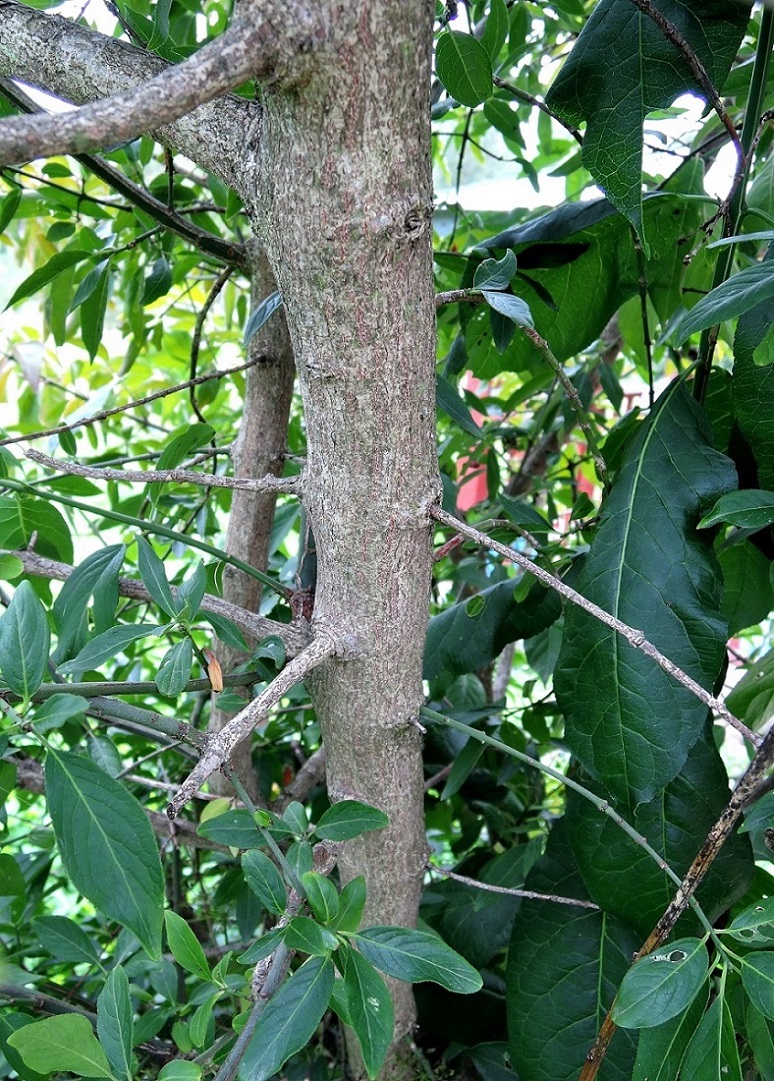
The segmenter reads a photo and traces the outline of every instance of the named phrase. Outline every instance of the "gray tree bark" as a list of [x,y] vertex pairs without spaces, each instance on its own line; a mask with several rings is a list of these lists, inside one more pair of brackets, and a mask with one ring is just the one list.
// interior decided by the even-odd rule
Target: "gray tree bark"
[[[429,117],[433,0],[320,0],[318,11],[328,34],[323,46],[304,56],[302,81],[265,88],[262,111],[213,103],[192,134],[180,123],[161,137],[234,185],[243,198],[282,292],[302,393],[308,439],[304,497],[317,542],[318,576],[313,625],[349,635],[359,644],[356,659],[329,658],[307,681],[323,731],[331,799],[357,798],[386,810],[390,826],[344,846],[339,866],[345,880],[364,873],[368,889],[367,923],[415,925],[425,860],[421,742],[418,717],[432,555],[429,509],[439,495],[435,442],[435,317],[430,233],[432,205]],[[80,101],[110,90],[107,70],[115,61],[124,72],[133,65],[109,45],[111,63],[90,65],[86,51],[72,63],[89,69],[92,85],[51,63],[50,44],[36,48],[33,59],[15,68],[14,56],[28,55],[30,43],[10,42],[2,24],[8,0],[0,0],[0,74],[23,77]],[[393,983],[396,1012],[395,1041],[382,1076],[407,1079],[417,1072],[405,1062],[405,1037],[416,1019],[410,986]],[[284,9],[288,20],[305,8],[300,2]]]

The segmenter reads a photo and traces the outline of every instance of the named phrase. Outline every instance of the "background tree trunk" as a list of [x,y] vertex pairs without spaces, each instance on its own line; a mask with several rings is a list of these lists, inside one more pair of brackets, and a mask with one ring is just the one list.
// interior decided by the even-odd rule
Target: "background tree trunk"
[[[249,348],[250,358],[260,357],[258,364],[248,370],[239,435],[232,454],[235,475],[259,478],[268,474],[280,475],[283,468],[295,368],[284,312],[280,309],[252,339]],[[229,553],[259,569],[266,570],[277,494],[234,490],[225,548]],[[225,566],[223,574],[223,598],[252,612],[259,611],[262,583],[233,567]],[[251,306],[255,306],[277,288],[264,253],[258,245],[252,245],[252,273]],[[245,740],[232,755],[232,764],[253,800],[259,799],[258,779],[252,766],[250,740]],[[243,659],[238,651],[222,643],[218,647],[219,661],[227,672]],[[213,705],[209,729],[212,733],[220,731],[234,714],[222,712]],[[218,773],[210,780],[211,789],[231,796],[234,787]]]
[[[318,571],[314,624],[334,626],[351,634],[362,652],[355,660],[331,659],[308,680],[326,744],[330,798],[356,798],[381,807],[390,817],[390,828],[347,844],[339,862],[344,880],[365,872],[368,891],[367,924],[415,924],[425,861],[420,734],[415,724],[422,699],[421,673],[431,571],[431,538],[427,510],[438,490],[434,429],[435,365],[434,301],[430,228],[432,197],[428,100],[433,17],[433,3],[392,0],[376,5],[330,2],[327,20],[338,37],[305,84],[289,95],[267,93],[261,144],[255,147],[253,211],[285,302],[304,404],[308,441],[305,500],[317,541]],[[411,988],[395,986],[396,1042],[409,1031],[415,1018]],[[383,1076],[405,1076],[397,1042]]]

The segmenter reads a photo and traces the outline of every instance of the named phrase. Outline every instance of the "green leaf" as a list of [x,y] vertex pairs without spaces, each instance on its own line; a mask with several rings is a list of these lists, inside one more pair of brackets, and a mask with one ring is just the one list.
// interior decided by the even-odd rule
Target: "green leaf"
[[168,293],[172,285],[172,272],[168,261],[164,256],[160,256],[153,264],[145,280],[142,298],[140,302],[142,306],[146,306],[163,297]]
[[203,1068],[200,1064],[182,1059],[178,1059],[167,1063],[159,1072],[157,1081],[201,1081]]
[[60,274],[76,264],[85,260],[99,258],[94,252],[75,249],[71,249],[57,253],[41,267],[32,272],[17,288],[6,305],[4,310],[39,291],[51,282]]
[[9,193],[0,202],[0,237],[4,233],[10,223],[13,219],[21,201],[22,191],[21,187],[13,187]]
[[436,406],[441,410],[465,431],[477,439],[481,439],[483,434],[481,428],[474,419],[468,408],[460,397],[452,383],[438,372],[436,386]]
[[699,993],[687,1009],[669,1021],[659,1026],[640,1029],[637,1047],[637,1055],[631,1081],[672,1081],[679,1076],[679,1069],[689,1043],[703,1015],[707,1004],[708,987],[704,993]]
[[102,340],[105,316],[109,291],[110,280],[109,275],[109,263],[107,262],[102,266],[95,269],[97,278],[93,292],[82,301],[80,315],[82,340],[91,360],[95,358]]
[[5,580],[12,580],[18,577],[23,572],[24,566],[22,560],[18,557],[9,553],[0,554],[0,579]]
[[263,840],[250,813],[242,808],[234,811],[228,811],[216,817],[201,823],[197,830],[200,835],[227,846],[244,849],[250,849],[262,846]]
[[742,1076],[733,1022],[725,998],[721,995],[712,1003],[697,1027],[683,1059],[680,1081],[742,1081]]
[[462,748],[456,755],[452,767],[440,796],[441,800],[447,800],[458,792],[478,762],[484,751],[484,745],[477,740],[469,738]]
[[743,314],[762,302],[774,296],[774,268],[770,262],[765,261],[744,269],[713,289],[699,300],[697,304],[682,316],[673,328],[670,338],[675,347],[679,346],[692,334]]
[[[681,53],[656,23],[626,0],[600,0],[584,25],[565,64],[546,96],[546,103],[565,121],[577,126],[586,121],[582,159],[585,166],[615,204],[639,230],[641,226],[643,121],[649,112],[667,107],[682,93],[704,94]],[[668,4],[667,14],[683,40],[705,68],[714,87],[722,87],[747,27],[748,11],[743,5],[707,4],[702,0],[688,0],[680,4]]]
[[[641,941],[624,923],[600,911],[524,898],[514,924],[506,968],[506,997],[511,1062],[521,1081],[574,1081],[627,968]],[[572,826],[564,818],[551,829],[545,855],[534,865],[525,883],[529,890],[583,900],[588,899],[575,865],[568,839]],[[605,1062],[608,1077],[629,1080],[637,1043],[630,1032],[620,1030],[611,1043]]]
[[0,897],[23,896],[26,892],[26,885],[24,877],[20,868],[13,856],[7,853],[0,853]]
[[8,1042],[21,1056],[27,1066],[38,1073],[47,1074],[66,1071],[90,1078],[112,1077],[109,1063],[86,1016],[76,1013],[68,1013],[35,1022],[16,1031],[8,1038]]
[[244,1081],[265,1081],[280,1070],[286,1061],[309,1042],[328,1006],[334,980],[334,966],[330,959],[312,957],[286,981],[269,1002],[259,1019],[255,1032],[246,1050],[240,1066],[239,1077]]
[[708,955],[704,944],[700,939],[686,938],[665,946],[638,961],[624,977],[612,1012],[612,1019],[621,1028],[648,1028],[660,1025],[676,1016],[689,1006],[708,978]]
[[742,960],[742,982],[750,1000],[758,1011],[770,1020],[774,1020],[774,952],[758,952],[747,954]]
[[260,851],[249,851],[242,856],[242,867],[246,882],[251,890],[261,901],[267,910],[278,915],[283,915],[287,907],[287,888],[284,883],[281,875],[274,863],[266,854]]
[[774,1034],[771,1024],[748,1001],[745,1013],[745,1035],[752,1051],[762,1081],[774,1081]]
[[315,917],[322,923],[331,923],[336,919],[339,909],[339,897],[335,886],[329,880],[319,873],[311,871],[302,874],[301,880],[306,896],[307,901]]
[[435,935],[406,928],[383,926],[370,928],[353,936],[353,940],[362,953],[370,962],[387,975],[412,983],[429,981],[436,983],[450,991],[462,994],[470,994],[481,989],[482,980],[477,970]]
[[133,1015],[128,978],[122,966],[118,964],[110,973],[97,1000],[97,1031],[99,1039],[109,1061],[115,1077],[132,1081]]
[[755,489],[746,489],[739,491],[731,492],[721,497],[710,512],[703,517],[699,523],[699,529],[712,526],[722,522],[734,525],[741,528],[758,530],[774,522],[774,492]]
[[383,811],[356,800],[340,800],[323,813],[313,833],[319,838],[334,841],[342,841],[351,839],[364,833],[385,828],[389,823],[388,817]]
[[193,661],[193,647],[190,638],[186,637],[169,649],[163,658],[155,678],[156,685],[160,693],[167,697],[174,697],[181,693],[191,677],[191,668]]
[[249,652],[249,647],[242,631],[234,622],[227,618],[205,610],[200,616],[212,626],[219,640],[225,644],[244,652]]
[[193,570],[185,579],[177,591],[176,602],[178,606],[180,619],[193,620],[198,614],[206,588],[206,573],[202,561],[198,560]]
[[13,692],[21,696],[25,703],[40,685],[46,672],[50,646],[50,634],[47,615],[31,584],[25,580],[19,584],[7,609],[0,622],[0,668],[4,679]]
[[35,497],[0,496],[0,548],[21,549],[27,547],[32,537],[36,535],[35,551],[40,554],[69,563],[73,562],[73,548],[70,530],[61,513],[43,500]]
[[517,270],[517,260],[513,252],[509,249],[501,259],[487,258],[476,267],[473,281],[474,287],[483,290],[490,290],[501,291],[508,288]]
[[365,878],[361,875],[353,879],[344,886],[339,895],[339,911],[335,919],[331,921],[331,927],[338,931],[347,932],[357,931],[362,920],[366,897]]
[[774,948],[774,897],[769,897],[749,906],[736,916],[727,929],[729,934],[733,937],[751,947],[767,947]]
[[126,545],[120,544],[103,548],[84,559],[64,583],[52,609],[59,640],[52,659],[58,664],[68,658],[79,635],[90,598],[94,598],[93,604],[95,628],[98,634],[112,626],[118,598],[118,582],[119,574],[126,552]]
[[137,537],[138,560],[138,567],[141,579],[155,602],[161,607],[163,611],[174,619],[178,613],[178,607],[172,595],[166,575],[163,563],[151,546],[141,535]]
[[[758,475],[757,483],[767,489],[774,490],[774,412],[768,407],[774,396],[774,366],[759,367],[755,362],[755,350],[765,338],[774,322],[774,297],[770,297],[741,316],[738,322],[734,343],[733,395],[736,417],[742,433],[754,456]],[[763,265],[771,269],[774,264],[774,245],[770,245]]]
[[205,980],[210,980],[211,976],[210,969],[201,945],[186,921],[179,915],[173,911],[167,910],[164,915],[168,943],[171,953],[179,965],[187,971]]
[[286,926],[275,928],[262,935],[245,951],[236,958],[240,964],[251,965],[273,953],[284,939]]
[[103,663],[114,658],[128,645],[143,638],[156,634],[160,630],[157,625],[147,624],[115,626],[97,636],[85,645],[74,658],[58,666],[58,670],[63,674],[79,673],[98,668]]
[[753,543],[746,539],[720,548],[717,554],[723,575],[724,589],[721,615],[728,620],[730,638],[736,637],[740,631],[762,622],[774,607],[774,583],[770,578],[771,563]]
[[526,326],[534,329],[534,322],[528,305],[522,298],[503,292],[496,292],[487,289],[481,292],[488,306],[510,320],[518,326]]
[[[674,884],[642,848],[636,847],[613,820],[599,812],[591,803],[575,793],[568,793],[567,810],[572,822],[571,845],[590,896],[609,913],[627,921],[644,939],[674,895]],[[711,722],[707,721],[678,775],[651,802],[638,804],[630,815],[630,822],[680,877],[684,875],[727,802],[728,776],[714,739]],[[744,837],[732,836],[719,854],[699,888],[697,898],[709,919],[715,921],[745,891],[753,872],[752,848]],[[681,936],[701,932],[695,914],[686,912],[677,928]],[[587,786],[605,799],[605,789],[592,783]]]
[[41,704],[36,704],[34,708],[34,719],[37,730],[42,733],[58,728],[70,720],[84,713],[89,707],[88,700],[78,695],[62,693],[53,695]]
[[[726,702],[729,709],[747,724],[755,728],[769,718],[774,710],[774,650],[770,650],[763,655],[744,675],[728,695]],[[745,817],[749,823],[749,808]]]
[[266,298],[250,313],[245,327],[243,345],[246,346],[271,316],[282,305],[283,300],[279,292],[275,291]]
[[[613,489],[602,505],[601,522],[576,587],[586,598],[641,632],[674,663],[710,691],[725,659],[726,626],[719,615],[722,599],[717,564],[709,541],[694,531],[701,509],[737,483],[731,462],[711,448],[711,435],[701,412],[682,383],[675,382],[661,397],[626,449]],[[648,802],[677,774],[705,725],[706,707],[642,653],[579,607],[572,605],[566,611],[563,645],[554,674],[557,699],[566,719],[566,739],[571,752],[623,802]]]
[[470,107],[476,106],[492,95],[493,86],[491,60],[486,48],[474,36],[456,31],[445,31],[439,38],[436,50],[436,74],[450,95],[461,104]]
[[207,423],[196,423],[187,426],[167,443],[157,461],[156,466],[156,471],[163,471],[175,469],[196,450],[210,442],[216,431]]
[[339,943],[335,935],[328,929],[320,926],[315,920],[305,916],[296,916],[290,920],[285,931],[284,940],[287,947],[310,955],[327,956],[338,947]]
[[46,795],[59,850],[70,881],[107,917],[129,928],[138,938],[152,959],[158,960],[161,954],[162,907],[164,892],[163,879],[157,845],[147,818],[138,803],[122,786],[86,758],[49,748],[45,765]]
[[98,962],[99,953],[94,942],[72,919],[61,916],[46,916],[33,920],[33,927],[40,943],[46,951],[59,961],[74,963],[88,963],[91,967]]
[[383,979],[363,955],[350,948],[341,950],[344,976],[342,992],[346,1006],[347,1022],[353,1029],[358,1039],[368,1076],[374,1081],[384,1062],[393,1037],[394,1013],[390,993]]
[[533,585],[523,600],[516,600],[517,581],[508,579],[475,595],[481,603],[473,610],[467,600],[452,606],[430,620],[426,638],[423,677],[431,680],[446,672],[456,675],[477,671],[493,662],[510,642],[534,636],[552,625],[561,615],[561,601],[556,593],[538,584]]
[[494,61],[498,55],[508,36],[509,28],[509,20],[508,11],[505,0],[490,0],[490,11],[486,21],[481,39],[481,43]]

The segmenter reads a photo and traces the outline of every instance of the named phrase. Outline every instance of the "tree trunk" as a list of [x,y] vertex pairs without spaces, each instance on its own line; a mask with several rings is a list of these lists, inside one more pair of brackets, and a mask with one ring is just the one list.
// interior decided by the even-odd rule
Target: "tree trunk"
[[[280,311],[273,316],[250,341],[249,358],[259,357],[259,363],[248,371],[240,430],[233,454],[234,475],[260,478],[268,474],[280,475],[283,470],[289,412],[295,371],[284,312]],[[277,494],[234,490],[225,548],[228,553],[259,569],[266,570]],[[261,583],[233,567],[226,566],[223,573],[223,596],[225,600],[257,613],[261,598]],[[252,304],[253,308],[276,288],[266,257],[257,244],[251,250],[252,280]],[[251,797],[261,802],[248,738],[239,746],[232,756],[232,764]],[[227,672],[243,659],[238,651],[221,643],[218,648],[219,661]],[[209,730],[219,732],[234,714],[222,712],[213,705]],[[234,787],[217,773],[210,781],[211,790],[230,795]]]
[[[308,440],[305,499],[317,542],[318,574],[314,624],[332,625],[352,635],[360,651],[356,659],[331,659],[308,680],[326,746],[330,798],[357,798],[386,810],[391,826],[346,845],[339,864],[344,880],[364,872],[368,890],[366,924],[415,924],[425,860],[420,733],[416,725],[422,694],[421,674],[431,572],[431,537],[427,509],[438,493],[434,425],[435,345],[431,234],[432,187],[430,162],[429,93],[433,11],[431,0],[387,0],[380,4],[331,0],[327,19],[337,39],[314,67],[306,83],[288,94],[267,92],[261,144],[253,148],[257,165],[252,208],[284,299],[303,398]],[[404,1076],[402,1039],[415,1021],[411,988],[401,984],[394,987],[396,1012],[395,1043],[382,1076]]]

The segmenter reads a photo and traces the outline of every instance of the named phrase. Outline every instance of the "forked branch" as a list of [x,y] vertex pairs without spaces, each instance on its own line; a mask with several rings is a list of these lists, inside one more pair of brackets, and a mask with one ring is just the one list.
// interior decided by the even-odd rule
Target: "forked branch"
[[261,694],[241,711],[218,733],[209,737],[199,762],[168,805],[167,813],[172,819],[214,772],[226,764],[235,748],[248,737],[257,725],[266,719],[269,711],[288,691],[325,660],[334,655],[353,655],[352,651],[330,632],[320,630],[311,643],[280,672]]

